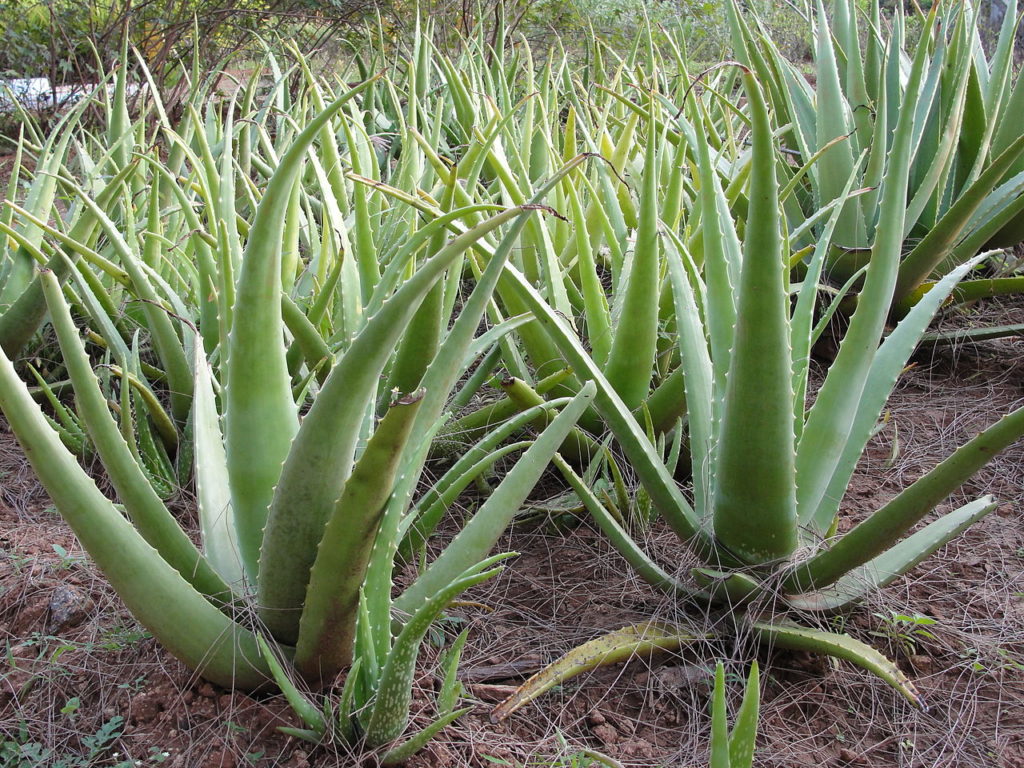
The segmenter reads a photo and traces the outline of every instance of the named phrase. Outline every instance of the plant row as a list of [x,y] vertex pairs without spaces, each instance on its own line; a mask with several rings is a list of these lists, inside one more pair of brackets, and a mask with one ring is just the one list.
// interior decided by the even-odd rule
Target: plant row
[[[921,38],[908,54],[908,21],[841,1],[808,17],[816,34],[816,90],[735,5],[729,15],[736,61],[691,73],[683,39],[647,28],[624,54],[596,42],[582,58],[551,54],[539,59],[522,40],[470,38],[456,58],[435,51],[425,23],[405,56],[372,45],[341,72],[315,73],[298,50],[278,52],[226,97],[198,69],[183,118],[171,121],[154,87],[133,106],[128,97],[126,48],[110,88],[77,105],[46,133],[26,120],[0,223],[3,234],[0,406],[57,508],[130,609],[170,652],[211,681],[245,691],[279,685],[306,725],[297,735],[379,748],[384,763],[400,763],[460,714],[459,637],[445,657],[435,722],[406,734],[415,661],[430,624],[465,590],[498,574],[507,555],[492,551],[543,474],[553,467],[626,560],[647,582],[676,598],[713,606],[721,633],[748,632],[762,642],[843,657],[880,676],[918,707],[924,702],[893,662],[851,636],[803,626],[797,617],[845,610],[913,567],[998,505],[988,495],[940,515],[933,510],[985,463],[1024,434],[1024,409],[1005,415],[849,530],[838,534],[843,495],[901,373],[936,313],[953,304],[1021,290],[1024,280],[997,248],[1024,240],[1024,84],[1012,76],[1014,7],[990,57],[982,46],[971,6],[940,2],[912,23]],[[693,640],[692,628],[648,622],[591,642],[525,684],[498,712],[502,716],[582,668]],[[715,696],[715,766],[751,764],[757,681],[729,741],[722,694]],[[680,570],[644,551],[641,533],[660,520],[703,565]],[[460,494],[485,487],[487,496],[449,541],[426,547]],[[200,544],[176,518],[166,500],[189,484],[196,490]],[[839,350],[817,385],[811,356],[819,337],[842,326]],[[98,456],[116,496],[104,496],[78,459]],[[396,570],[414,564],[417,577],[396,591]],[[298,689],[303,685],[340,689],[315,701]]]

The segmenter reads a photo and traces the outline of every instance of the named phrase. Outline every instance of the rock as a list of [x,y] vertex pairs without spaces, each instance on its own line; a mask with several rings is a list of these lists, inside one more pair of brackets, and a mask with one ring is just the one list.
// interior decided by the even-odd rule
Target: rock
[[54,633],[66,628],[75,626],[81,623],[93,607],[93,603],[91,599],[73,587],[66,584],[61,584],[56,587],[49,601],[49,615],[47,623],[47,632]]

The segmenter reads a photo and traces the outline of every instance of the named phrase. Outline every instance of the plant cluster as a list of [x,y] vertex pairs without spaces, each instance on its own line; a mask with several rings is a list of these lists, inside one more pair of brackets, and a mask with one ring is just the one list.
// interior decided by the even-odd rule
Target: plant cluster
[[[864,56],[852,1],[815,15],[819,86],[813,91],[731,5],[735,61],[691,77],[681,29],[646,27],[625,53],[596,41],[583,63],[554,55],[537,64],[528,44],[477,33],[453,56],[431,46],[431,23],[417,22],[413,46],[400,57],[386,51],[383,23],[347,69],[322,78],[296,50],[274,56],[231,96],[195,89],[180,120],[172,120],[151,79],[135,115],[128,108],[127,46],[110,95],[74,107],[47,133],[26,122],[0,220],[4,240],[0,292],[0,406],[58,510],[139,621],[174,655],[212,682],[249,691],[277,684],[306,725],[293,735],[378,749],[383,764],[401,763],[462,712],[457,669],[465,632],[444,655],[434,723],[408,734],[412,679],[421,642],[452,600],[502,567],[492,550],[544,472],[553,466],[617,549],[645,580],[674,597],[713,606],[721,633],[748,631],[760,641],[847,658],[880,676],[917,706],[924,706],[909,680],[881,653],[848,635],[802,626],[800,616],[844,610],[904,573],[997,506],[987,495],[914,528],[981,466],[1024,434],[1024,408],[1008,413],[853,528],[839,533],[843,494],[894,386],[934,315],[987,263],[983,245],[1011,238],[1022,204],[1016,168],[1024,126],[1006,120],[1024,89],[1007,64],[1011,23],[990,63],[979,48],[967,5],[933,6],[913,56],[904,51],[901,15],[888,33],[874,8]],[[587,643],[530,681],[495,714],[507,713],[579,670],[692,640],[686,627],[647,622]],[[729,736],[720,667],[714,700],[713,765],[750,765],[756,719],[757,671]],[[635,533],[659,517],[703,563],[683,572],[645,553]],[[473,485],[487,496],[444,547],[426,547],[451,505]],[[837,316],[847,325],[837,354],[812,398],[810,353]],[[196,545],[165,500],[194,483],[201,537]],[[955,142],[938,129],[970,97],[988,106]],[[77,459],[88,451],[101,461],[116,497],[105,497]],[[105,115],[98,130],[81,119],[95,106]],[[416,576],[396,587],[397,570],[407,566]],[[922,268],[918,232],[932,257]]]

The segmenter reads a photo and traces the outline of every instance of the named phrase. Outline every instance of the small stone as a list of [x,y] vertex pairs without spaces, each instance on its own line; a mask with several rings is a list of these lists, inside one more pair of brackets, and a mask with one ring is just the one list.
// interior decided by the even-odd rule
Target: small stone
[[590,725],[594,726],[601,725],[606,723],[606,719],[604,715],[599,711],[595,710],[588,715],[588,721]]
[[80,624],[94,605],[91,599],[74,588],[66,584],[61,584],[55,588],[49,602],[49,616],[47,624],[48,631],[52,633]]

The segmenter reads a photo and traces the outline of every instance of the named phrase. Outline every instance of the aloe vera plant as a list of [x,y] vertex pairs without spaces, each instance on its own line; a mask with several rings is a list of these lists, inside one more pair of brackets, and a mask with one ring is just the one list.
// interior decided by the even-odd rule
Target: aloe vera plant
[[[921,20],[922,32],[917,51],[927,51],[922,78],[910,81],[905,22],[900,11],[893,17],[889,33],[876,1],[865,20],[851,0],[836,0],[829,15],[820,1],[811,20],[815,29],[816,89],[812,89],[796,67],[783,59],[769,37],[752,34],[749,24],[730,3],[730,19],[739,58],[771,85],[770,92],[778,123],[787,125],[787,142],[799,158],[799,174],[782,164],[798,200],[787,200],[787,215],[798,232],[796,245],[812,244],[824,225],[824,216],[806,224],[800,220],[830,204],[842,206],[825,272],[838,285],[851,279],[864,264],[882,217],[880,187],[887,157],[893,148],[895,124],[913,97],[913,134],[903,230],[908,245],[902,254],[892,304],[894,318],[902,317],[940,278],[987,247],[1014,245],[1024,208],[1024,135],[1013,115],[1019,112],[1024,86],[1013,72],[1013,50],[1018,18],[1016,2],[1009,5],[992,57],[987,56],[978,33],[978,9],[969,3],[936,3]],[[967,302],[990,296],[1020,292],[1024,285],[1021,277],[972,274],[963,279],[949,301]],[[845,182],[853,173],[866,192],[844,202],[838,198]]]
[[[416,229],[414,218],[354,192],[347,180],[316,174],[317,209],[326,221],[320,257],[327,258],[331,238],[347,234],[339,209],[351,203],[361,247],[372,247],[373,219],[392,217],[407,230],[390,252],[377,247],[360,275],[345,272],[352,263],[311,265],[345,283],[339,307],[334,294],[292,292],[305,266],[286,250],[314,208],[308,189],[295,194],[307,164],[322,170],[339,121],[354,133],[350,109],[379,79],[374,77],[324,103],[318,96],[303,121],[242,159],[274,155],[264,186],[236,193],[238,150],[254,147],[232,121],[187,124],[217,135],[221,155],[215,159],[207,136],[170,135],[171,147],[185,148],[172,170],[153,157],[141,166],[157,170],[152,187],[137,198],[151,203],[146,237],[114,222],[131,210],[122,206],[125,177],[115,174],[109,201],[65,179],[117,263],[119,284],[147,303],[149,329],[162,364],[183,353],[189,381],[181,413],[192,441],[202,543],[196,547],[162,502],[159,484],[135,438],[132,416],[152,394],[142,378],[138,344],[124,341],[102,279],[67,258],[90,251],[90,233],[41,229],[61,242],[48,268],[36,277],[59,342],[81,421],[114,486],[120,506],[104,496],[64,446],[5,355],[0,362],[0,405],[53,502],[133,613],[170,652],[204,677],[225,686],[254,691],[276,679],[291,695],[290,675],[320,686],[351,666],[339,710],[318,737],[337,735],[378,748],[399,738],[407,726],[413,670],[421,640],[434,618],[463,590],[499,572],[490,550],[594,395],[590,386],[532,409],[529,418],[551,413],[537,439],[518,443],[523,455],[458,536],[392,604],[392,572],[398,544],[421,510],[412,500],[432,435],[443,421],[446,401],[464,369],[481,351],[474,337],[509,254],[542,197],[581,161],[571,161],[520,206],[469,205]],[[439,327],[435,350],[410,377],[412,392],[381,394],[381,380],[435,285],[448,283],[467,249],[486,243],[491,254],[473,289]],[[69,300],[104,332],[94,336],[118,361],[121,424],[115,420],[69,305]],[[161,227],[185,227],[199,259],[193,270],[168,258]],[[454,688],[443,694],[439,722],[394,749],[407,756],[458,713]],[[176,176],[192,166],[211,226],[210,239]],[[151,415],[170,441],[181,436],[175,420],[153,396]],[[187,202],[168,223],[154,213],[175,200]],[[467,230],[448,239],[444,226],[453,220],[468,220]],[[478,451],[482,458],[509,453],[493,444]],[[208,312],[189,297],[213,292]],[[333,330],[338,339],[325,339],[320,330]]]
[[[873,649],[849,636],[799,627],[790,614],[844,609],[898,577],[997,506],[988,496],[944,514],[912,534],[909,530],[992,456],[1024,435],[1024,409],[1018,409],[990,426],[851,530],[836,534],[844,491],[888,396],[932,315],[977,260],[970,260],[941,279],[887,336],[883,336],[898,272],[906,217],[904,193],[910,168],[917,91],[927,67],[924,46],[913,61],[880,192],[880,216],[857,307],[838,352],[812,405],[807,408],[810,347],[817,333],[813,314],[818,282],[842,208],[834,207],[800,288],[789,285],[787,242],[780,224],[781,203],[769,110],[760,85],[748,70],[741,75],[748,102],[752,148],[741,255],[723,244],[740,238],[734,220],[714,207],[702,224],[707,242],[704,278],[696,271],[683,241],[666,228],[662,232],[667,251],[686,395],[694,506],[687,501],[665,468],[659,451],[573,332],[514,268],[506,268],[522,297],[577,374],[598,384],[595,403],[664,521],[707,563],[682,577],[651,559],[563,459],[554,460],[614,544],[644,578],[670,594],[728,606],[726,615],[766,643],[827,653],[853,661],[885,679],[917,706],[924,703],[899,669]],[[705,151],[699,178],[708,191],[719,185]],[[839,199],[846,201],[856,179],[851,175]]]
[[[589,95],[565,58],[548,61],[541,75],[535,75],[528,45],[518,46],[516,55],[526,58],[523,81],[512,83],[498,53],[492,67],[482,67],[472,56],[459,59],[433,58],[453,99],[452,114],[438,133],[442,146],[418,128],[402,135],[402,144],[421,147],[441,187],[452,190],[450,200],[434,192],[433,201],[416,201],[418,209],[433,216],[478,199],[524,202],[536,180],[582,150],[597,159],[562,180],[548,201],[566,217],[531,220],[511,261],[539,289],[549,304],[580,328],[598,363],[633,408],[646,407],[659,434],[671,428],[683,413],[672,349],[665,342],[664,328],[671,325],[672,302],[650,298],[659,292],[664,259],[656,232],[658,215],[667,210],[677,219],[689,203],[679,170],[692,152],[686,142],[664,143],[659,135],[666,129],[665,108],[655,99],[638,106],[618,93],[632,82],[653,78],[670,81],[648,34],[604,86]],[[535,324],[523,324],[514,331],[519,344],[503,343],[473,383],[474,391],[489,379],[487,372],[505,370],[494,381],[505,381],[501,399],[451,424],[437,448],[458,447],[461,439],[477,437],[489,425],[545,397],[559,397],[577,390],[581,381],[563,365],[559,351]],[[525,310],[513,287],[503,277],[496,290],[497,302],[488,314],[495,324],[521,316]],[[409,194],[405,188],[393,183],[385,191],[398,199]],[[582,425],[595,430],[600,423],[589,413]],[[590,443],[582,452],[593,456],[596,447]],[[603,279],[611,285],[607,296]]]

